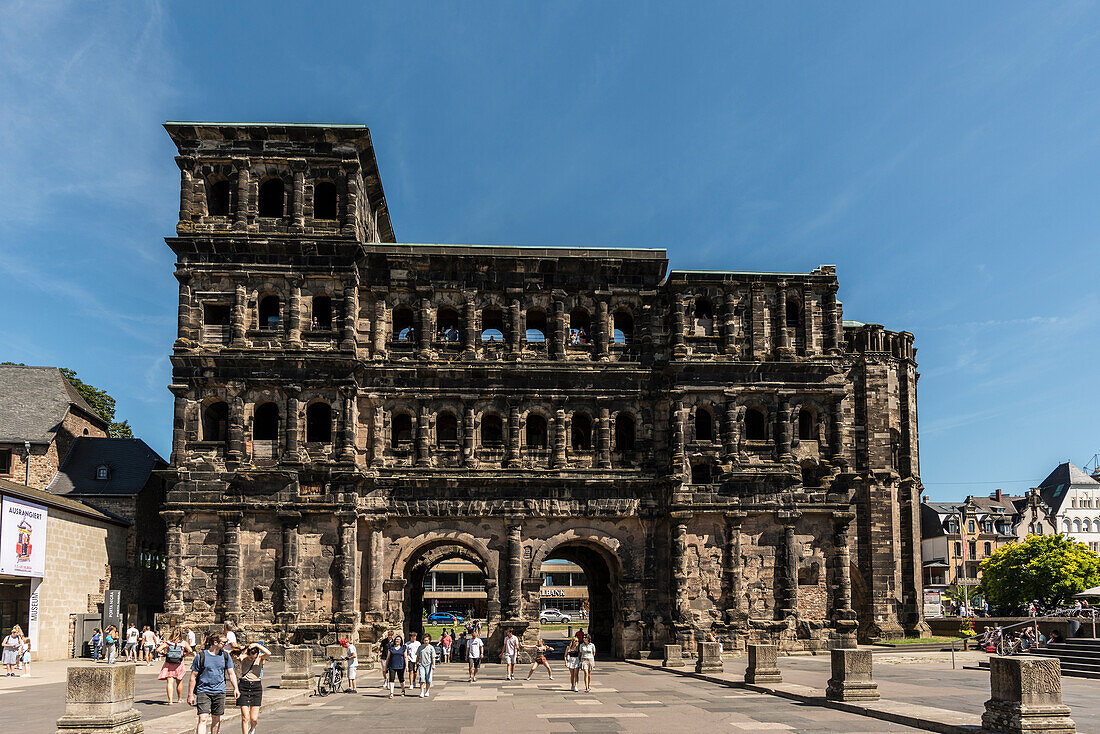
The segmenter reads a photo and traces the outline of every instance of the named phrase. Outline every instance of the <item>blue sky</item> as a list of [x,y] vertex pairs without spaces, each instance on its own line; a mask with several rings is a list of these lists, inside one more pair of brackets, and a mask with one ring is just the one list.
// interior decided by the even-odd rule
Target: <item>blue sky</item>
[[117,397],[119,416],[165,457],[169,452],[172,415],[168,356],[174,336],[177,286],[164,236],[173,234],[178,208],[178,174],[163,120],[188,119],[364,123],[370,125],[399,241],[663,247],[675,268],[807,271],[822,263],[837,264],[846,316],[917,334],[922,468],[929,495],[939,499],[1033,486],[1061,460],[1084,464],[1100,449],[1096,402],[1100,343],[1097,240],[1100,232],[1100,11],[1096,3],[538,3],[74,3],[0,1],[0,360],[67,366]]

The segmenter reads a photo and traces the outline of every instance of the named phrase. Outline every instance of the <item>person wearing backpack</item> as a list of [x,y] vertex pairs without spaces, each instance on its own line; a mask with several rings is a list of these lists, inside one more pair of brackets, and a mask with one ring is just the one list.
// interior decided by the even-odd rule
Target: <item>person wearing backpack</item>
[[[181,633],[178,628],[173,628],[169,633],[166,640],[162,641],[158,649],[164,660],[158,679],[166,681],[168,704],[183,702],[183,680],[186,669],[184,662],[184,656],[193,652],[183,639]],[[173,700],[173,689],[175,689],[175,700]]]
[[226,639],[224,635],[215,632],[207,635],[204,649],[196,654],[191,666],[192,674],[190,678],[187,705],[195,706],[198,714],[197,734],[204,734],[207,720],[210,719],[210,734],[219,734],[221,719],[224,714],[226,693],[226,679],[231,683],[234,700],[240,697],[240,691],[231,656],[225,649]]

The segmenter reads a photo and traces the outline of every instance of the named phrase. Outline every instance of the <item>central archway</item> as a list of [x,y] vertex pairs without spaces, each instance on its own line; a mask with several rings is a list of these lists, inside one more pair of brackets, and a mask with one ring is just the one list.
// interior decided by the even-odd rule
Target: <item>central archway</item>
[[[539,561],[540,573],[552,568],[551,562],[557,560],[574,564],[582,570],[587,588],[587,618],[571,613],[574,628],[586,628],[592,636],[599,656],[618,658],[623,656],[623,643],[621,634],[623,623],[619,606],[619,586],[621,574],[619,559],[610,549],[595,541],[583,539],[571,539],[554,546]],[[551,605],[554,597],[543,597]]]
[[[423,633],[425,617],[440,600],[438,577],[432,578],[433,570],[452,563],[466,572],[458,583],[459,591],[443,595],[443,599],[451,600],[442,611],[456,611],[464,617],[469,610],[481,618],[489,618],[496,601],[496,585],[492,581],[490,563],[475,549],[453,538],[437,538],[420,545],[403,563],[404,592],[402,602],[402,627],[405,632]],[[461,605],[462,609],[451,609]]]

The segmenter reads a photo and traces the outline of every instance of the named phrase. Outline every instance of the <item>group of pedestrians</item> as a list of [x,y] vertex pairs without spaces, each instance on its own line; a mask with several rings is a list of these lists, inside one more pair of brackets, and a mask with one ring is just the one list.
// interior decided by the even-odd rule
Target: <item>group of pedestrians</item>
[[29,636],[24,634],[19,624],[15,624],[11,629],[8,635],[4,637],[0,651],[0,662],[5,670],[4,677],[30,677],[31,643]]
[[[140,631],[135,624],[130,624],[123,635],[115,625],[95,629],[89,641],[92,661],[113,664],[118,660],[120,651],[124,661],[138,663],[144,662],[146,666],[151,666],[163,656],[166,642],[170,641],[169,635],[145,625]],[[189,626],[172,632],[178,636],[178,641],[185,641],[190,649],[194,650],[196,642],[195,632]]]

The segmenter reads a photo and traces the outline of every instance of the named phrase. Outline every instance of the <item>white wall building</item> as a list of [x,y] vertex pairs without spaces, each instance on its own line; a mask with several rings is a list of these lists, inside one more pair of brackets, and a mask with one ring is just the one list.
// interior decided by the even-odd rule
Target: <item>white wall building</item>
[[1094,552],[1100,552],[1100,481],[1090,476],[1071,463],[1067,462],[1060,465],[1040,484],[1039,488],[1043,501],[1051,510],[1058,532],[1066,534],[1076,541],[1086,543]]

